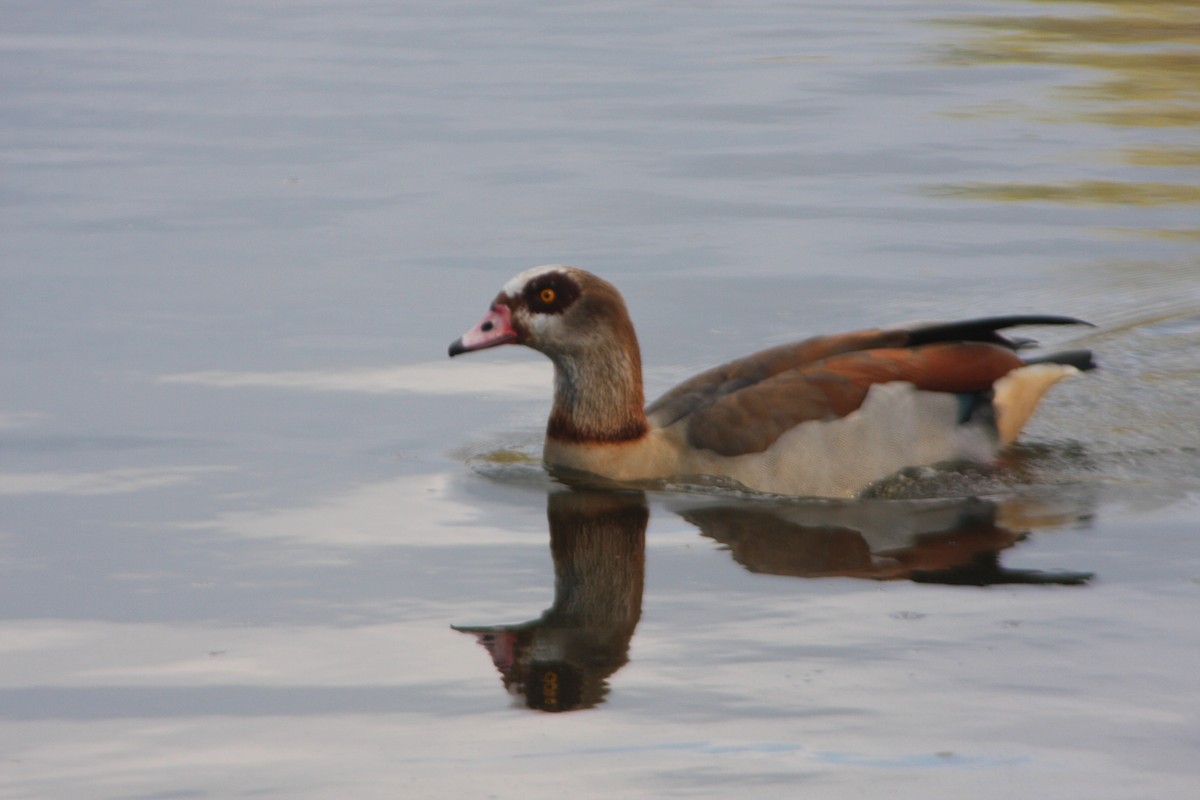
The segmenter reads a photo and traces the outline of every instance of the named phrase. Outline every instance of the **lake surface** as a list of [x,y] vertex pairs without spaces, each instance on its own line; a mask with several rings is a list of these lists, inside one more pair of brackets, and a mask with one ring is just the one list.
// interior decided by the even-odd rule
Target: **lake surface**
[[[7,4],[0,40],[0,350],[0,798],[874,797],[1190,797],[1200,779],[1200,546],[1200,34],[1194,2],[636,3],[403,3]],[[1032,312],[1078,315],[1098,327],[1031,331],[1050,347],[1092,347],[1104,368],[1056,388],[1016,450],[990,469],[920,472],[892,482],[883,498],[836,505],[708,493],[564,491],[535,461],[550,397],[548,364],[515,347],[448,361],[444,353],[514,272],[549,261],[586,266],[621,286],[639,329],[650,396],[697,370],[764,346],[823,332],[911,320]]]

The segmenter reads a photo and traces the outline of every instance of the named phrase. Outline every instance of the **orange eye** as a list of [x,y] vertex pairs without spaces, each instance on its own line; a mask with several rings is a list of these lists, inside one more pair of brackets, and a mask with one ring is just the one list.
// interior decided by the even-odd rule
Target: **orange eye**
[[556,294],[554,290],[550,288],[543,288],[538,296],[542,303],[548,305],[554,302],[556,298]]

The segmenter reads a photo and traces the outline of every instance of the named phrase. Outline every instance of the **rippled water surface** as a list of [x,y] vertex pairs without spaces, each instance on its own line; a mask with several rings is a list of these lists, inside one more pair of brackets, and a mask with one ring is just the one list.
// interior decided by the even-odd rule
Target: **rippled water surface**
[[[0,798],[782,797],[1191,797],[1198,782],[1200,516],[1200,34],[1194,2],[403,3],[9,4],[0,38],[0,349]],[[989,468],[907,472],[859,503],[820,503],[665,487],[643,493],[563,489],[535,461],[550,394],[548,365],[533,352],[494,351],[448,362],[444,353],[514,272],[541,262],[574,262],[620,285],[639,329],[651,396],[707,365],[807,334],[915,319],[1036,312],[1082,316],[1098,327],[1032,331],[1049,346],[1094,348],[1103,368],[1055,389],[1019,447]]]

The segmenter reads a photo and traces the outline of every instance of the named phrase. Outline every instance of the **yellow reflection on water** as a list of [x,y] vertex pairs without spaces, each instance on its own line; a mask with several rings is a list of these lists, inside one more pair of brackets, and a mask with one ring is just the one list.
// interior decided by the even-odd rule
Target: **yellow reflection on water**
[[1141,229],[1119,228],[1109,228],[1108,230],[1114,233],[1141,236],[1146,236],[1175,241],[1190,241],[1200,242],[1200,229],[1171,229],[1149,228]]
[[1191,148],[1162,146],[1157,148],[1145,147],[1137,147],[1125,148],[1122,152],[1125,160],[1131,163],[1144,166],[1171,166],[1200,167],[1200,148]]
[[[980,183],[942,187],[939,194],[993,201],[1101,205],[1160,206],[1200,203],[1200,186],[1191,170],[1200,166],[1200,146],[1178,144],[1179,129],[1200,127],[1200,2],[1172,0],[1071,0],[1053,3],[1028,0],[1018,6],[1036,13],[1008,16],[982,15],[939,20],[943,24],[971,32],[968,37],[943,51],[944,61],[965,66],[1015,64],[1060,66],[1080,69],[1078,82],[1056,88],[1053,107],[1013,104],[1010,113],[1031,114],[1048,121],[1096,124],[1146,130],[1146,141],[1117,150],[1116,155],[1125,164],[1156,169],[1154,180],[1132,181],[1077,180],[1052,183]],[[994,116],[1005,111],[994,104],[955,116]],[[1196,231],[1147,231],[1147,234],[1193,240]],[[1175,141],[1154,141],[1153,129]]]
[[1030,183],[975,183],[946,187],[938,193],[943,195],[1011,202],[1043,201],[1087,205],[1109,205],[1113,204],[1143,206],[1200,203],[1200,185],[1169,183],[1094,181],[1081,180],[1056,184]]

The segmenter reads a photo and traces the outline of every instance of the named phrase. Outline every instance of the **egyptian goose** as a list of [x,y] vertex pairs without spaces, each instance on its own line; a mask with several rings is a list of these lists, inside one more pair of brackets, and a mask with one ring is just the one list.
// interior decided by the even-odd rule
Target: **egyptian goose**
[[1045,391],[1063,377],[1094,366],[1089,351],[1071,351],[1023,361],[1014,351],[1030,341],[1005,338],[996,331],[1019,325],[1088,324],[1062,316],[1013,316],[847,332],[779,346],[718,366],[687,380],[645,408],[639,346],[623,300],[613,285],[582,269],[553,264],[527,270],[507,282],[482,320],[449,347],[450,356],[505,344],[522,344],[544,353],[554,363],[554,400],[546,432],[543,458],[549,467],[586,472],[619,482],[715,480],[761,492],[802,496],[850,497],[902,468],[948,461],[988,461],[1015,439]]

